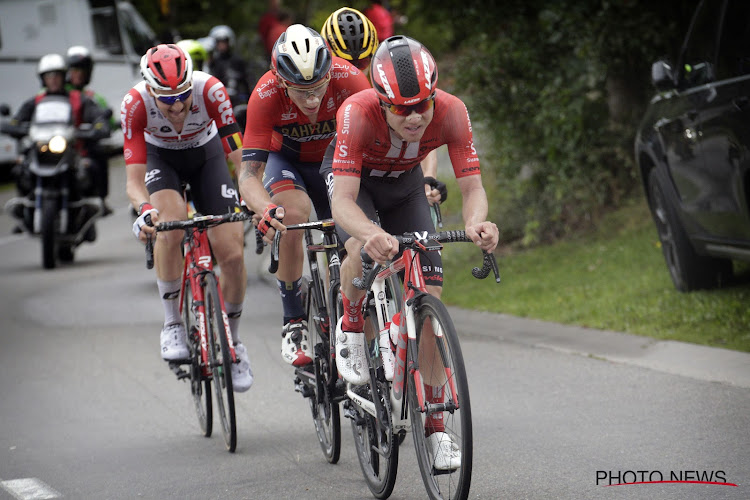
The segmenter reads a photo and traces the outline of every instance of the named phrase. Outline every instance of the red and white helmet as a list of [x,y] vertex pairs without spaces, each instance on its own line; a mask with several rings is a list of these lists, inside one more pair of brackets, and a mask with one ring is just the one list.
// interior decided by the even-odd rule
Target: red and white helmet
[[438,78],[438,72],[434,58],[428,50],[419,42],[407,36],[393,36],[385,40],[380,44],[371,61],[370,74],[375,91],[381,100],[390,104],[403,105],[408,105],[416,103],[430,97],[435,91]]
[[141,73],[144,79],[152,88],[165,91],[174,90],[192,81],[193,64],[191,59],[181,48],[174,44],[161,44],[149,49],[141,59],[140,64]]

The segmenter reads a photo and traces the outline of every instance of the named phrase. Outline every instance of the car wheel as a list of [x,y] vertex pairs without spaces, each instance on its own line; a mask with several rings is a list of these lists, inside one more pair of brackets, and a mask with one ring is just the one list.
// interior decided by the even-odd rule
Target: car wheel
[[671,205],[665,194],[667,184],[655,167],[649,174],[650,207],[657,230],[665,260],[673,282],[676,289],[682,292],[719,287],[729,282],[732,276],[732,260],[701,256],[696,253],[677,215],[675,207]]

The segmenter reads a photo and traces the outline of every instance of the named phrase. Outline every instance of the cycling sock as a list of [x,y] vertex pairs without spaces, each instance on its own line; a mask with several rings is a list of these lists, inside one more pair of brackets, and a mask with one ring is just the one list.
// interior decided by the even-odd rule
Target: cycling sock
[[239,342],[238,333],[240,317],[241,316],[243,304],[236,304],[230,303],[225,301],[225,307],[228,318],[228,321],[231,332],[232,340],[235,345]]
[[291,319],[298,318],[303,318],[305,315],[301,299],[301,278],[291,282],[285,282],[277,279],[277,282],[282,300],[284,324],[288,323]]
[[163,281],[157,278],[157,285],[164,309],[165,317],[164,325],[168,325],[182,322],[179,307],[179,299],[182,280],[178,279],[173,281]]
[[365,297],[363,295],[359,300],[352,302],[342,293],[343,308],[344,312],[342,323],[342,331],[353,332],[364,332],[364,320],[362,314],[361,306]]
[[[426,416],[425,421],[425,435],[426,437],[436,432],[445,432],[445,429],[443,419],[443,412],[435,412]],[[444,400],[444,389],[440,386],[431,386],[425,383],[424,387],[425,391],[425,398],[428,403],[442,403]]]

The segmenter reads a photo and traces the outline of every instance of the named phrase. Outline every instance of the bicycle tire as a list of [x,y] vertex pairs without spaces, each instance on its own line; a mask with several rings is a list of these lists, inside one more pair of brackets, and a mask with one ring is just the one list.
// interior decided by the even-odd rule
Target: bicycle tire
[[199,329],[195,319],[193,308],[193,299],[190,282],[186,280],[184,292],[182,315],[186,327],[188,344],[190,355],[190,381],[191,393],[200,427],[205,437],[210,437],[212,433],[213,416],[211,386],[210,379],[204,375],[201,356]]
[[[358,459],[366,482],[373,496],[380,499],[389,498],[395,486],[398,468],[399,447],[401,440],[399,436],[393,433],[392,418],[390,400],[390,383],[385,380],[379,357],[371,356],[369,361],[376,373],[375,389],[373,392],[372,383],[360,386],[354,390],[363,392],[362,396],[371,401],[375,401],[374,397],[378,397],[380,404],[375,406],[382,412],[377,419],[372,415],[354,404],[352,406],[356,413],[356,418],[352,419],[352,430]],[[371,306],[368,321],[370,327],[377,333],[378,329],[377,318],[374,306]]]
[[236,448],[237,438],[235,406],[231,369],[233,363],[229,349],[228,336],[224,323],[218,289],[218,285],[215,275],[209,273],[204,276],[206,327],[208,340],[209,360],[213,375],[212,379],[218,412],[220,419],[226,447],[229,452],[234,452]]
[[427,321],[438,323],[443,332],[442,337],[432,337],[443,341],[436,343],[438,355],[427,359],[428,353],[420,357],[418,353],[409,353],[409,360],[419,360],[419,372],[424,383],[440,378],[445,379],[438,382],[444,391],[446,403],[455,402],[450,386],[454,386],[458,394],[458,409],[444,413],[445,432],[451,436],[461,453],[461,466],[453,471],[438,471],[433,467],[434,459],[424,432],[425,424],[425,413],[419,409],[417,398],[417,387],[413,373],[407,371],[409,412],[412,428],[412,434],[419,467],[428,494],[431,499],[462,500],[468,497],[471,481],[473,446],[470,398],[464,362],[455,327],[445,306],[439,299],[429,295],[422,297],[416,308],[417,349],[422,348],[422,332]]
[[[330,335],[327,341],[321,334],[319,322],[314,319],[321,316],[320,308],[317,303],[316,295],[312,290],[308,290],[306,304],[306,309],[308,313],[308,326],[313,337],[312,341],[314,352],[314,370],[317,378],[312,385],[313,393],[309,401],[317,436],[324,455],[327,461],[332,464],[336,464],[340,458],[341,442],[340,410],[338,402],[334,401],[334,389],[338,377],[335,371],[335,364],[330,357]],[[329,324],[332,318],[328,318]],[[312,286],[313,282],[307,284]]]

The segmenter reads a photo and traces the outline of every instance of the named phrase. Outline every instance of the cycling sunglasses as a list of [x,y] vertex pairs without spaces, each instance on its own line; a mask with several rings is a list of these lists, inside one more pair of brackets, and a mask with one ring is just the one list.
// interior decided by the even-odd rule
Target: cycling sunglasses
[[392,113],[398,116],[408,116],[413,112],[420,114],[422,114],[426,112],[434,106],[434,101],[435,97],[434,94],[429,97],[413,105],[403,105],[391,104],[383,102],[386,108]]
[[192,85],[188,89],[181,93],[177,94],[162,95],[154,94],[155,97],[161,102],[167,105],[172,105],[179,100],[179,101],[184,102],[189,98],[192,92]]

